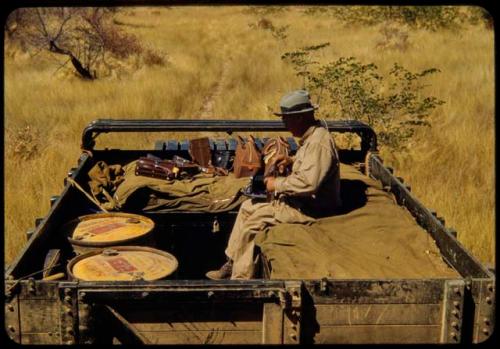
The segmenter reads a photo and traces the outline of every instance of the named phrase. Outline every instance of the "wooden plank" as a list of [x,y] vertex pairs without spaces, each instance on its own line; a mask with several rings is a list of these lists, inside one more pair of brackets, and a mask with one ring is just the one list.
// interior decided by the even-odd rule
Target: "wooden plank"
[[219,304],[215,305],[208,303],[183,303],[166,306],[157,306],[152,309],[150,307],[129,305],[114,308],[135,327],[139,331],[166,331],[191,329],[200,330],[210,330],[214,329],[223,330],[256,330],[261,331],[262,327],[262,318],[263,314],[262,307],[254,304]]
[[315,304],[386,304],[390,303],[395,304],[436,304],[442,302],[445,279],[423,279],[415,280],[411,279],[391,280],[334,280],[328,279],[325,284],[326,292],[321,291],[321,282],[318,280],[309,280],[305,281],[305,286],[313,298]]
[[48,333],[49,332],[39,333],[24,333],[23,331],[22,336],[22,345],[30,344],[34,344],[38,345],[43,344],[61,344],[60,339],[56,332],[52,332]]
[[272,303],[265,303],[263,306],[262,336],[262,344],[282,344],[283,338],[283,310],[280,304]]
[[146,337],[152,344],[261,344],[262,331],[197,331],[187,330],[185,331],[148,332],[142,332],[142,335]]
[[241,330],[245,331],[260,330],[262,329],[262,321],[209,321],[205,320],[195,321],[167,321],[163,322],[130,322],[138,331],[162,332],[169,331],[181,331],[190,329],[198,331],[208,331],[213,330],[228,331]]
[[110,323],[110,327],[114,327],[114,333],[119,332],[120,334],[119,336],[123,343],[139,345],[144,344],[150,344],[148,340],[137,331],[135,327],[131,325],[128,321],[111,307],[106,305],[104,307],[107,309]]
[[440,325],[441,306],[437,304],[371,304],[338,305],[316,304],[316,319],[320,326],[327,325],[367,325],[371,324],[386,325]]
[[392,343],[396,344],[419,343],[439,343],[440,335],[440,326],[434,325],[350,325],[345,326],[320,326],[319,331],[313,339],[315,344],[325,344],[329,343],[342,344],[388,344]]
[[60,314],[60,308],[58,302],[47,300],[20,300],[19,304],[20,308],[20,324],[22,335],[22,341],[24,344],[24,333],[59,332]]

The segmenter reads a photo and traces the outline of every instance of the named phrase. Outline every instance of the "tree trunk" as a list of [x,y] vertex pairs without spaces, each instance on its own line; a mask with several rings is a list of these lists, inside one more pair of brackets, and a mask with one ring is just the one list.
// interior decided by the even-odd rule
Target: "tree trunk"
[[84,68],[81,63],[75,56],[71,55],[70,54],[71,60],[71,62],[76,70],[82,77],[86,79],[93,80],[94,78],[89,71],[89,70]]
[[54,41],[50,41],[49,49],[50,51],[55,53],[69,56],[71,60],[71,62],[73,66],[80,76],[84,78],[85,79],[93,80],[94,78],[88,69],[84,68],[82,64],[78,58],[73,55],[70,51],[62,49],[56,45]]

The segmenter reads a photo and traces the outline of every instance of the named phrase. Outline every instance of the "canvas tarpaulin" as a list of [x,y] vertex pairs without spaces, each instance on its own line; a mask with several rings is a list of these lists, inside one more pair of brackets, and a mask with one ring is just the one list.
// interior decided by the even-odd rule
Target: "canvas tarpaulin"
[[135,175],[135,160],[124,167],[124,180],[118,187],[113,197],[120,209],[140,209],[144,211],[153,211],[157,212],[168,211],[187,211],[216,213],[237,209],[242,202],[248,198],[242,195],[241,189],[249,183],[249,178],[235,178],[231,173],[227,176],[216,176],[212,174],[198,174],[188,179],[182,179],[168,180]]
[[397,205],[392,195],[383,190],[380,183],[362,174],[352,166],[341,164],[341,192],[343,203],[342,211],[337,215],[320,219],[308,226],[297,224],[283,224],[273,227],[257,236],[255,241],[270,262],[272,279],[316,279],[325,277],[341,279],[356,278],[446,278],[455,277],[459,275],[443,261],[438,248],[430,235],[421,227],[404,207]]

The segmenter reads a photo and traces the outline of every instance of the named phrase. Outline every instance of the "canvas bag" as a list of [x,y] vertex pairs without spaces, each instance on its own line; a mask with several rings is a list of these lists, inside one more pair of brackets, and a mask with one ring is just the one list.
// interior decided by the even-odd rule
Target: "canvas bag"
[[234,174],[235,178],[255,176],[262,167],[262,156],[255,143],[255,139],[251,135],[247,137],[246,143],[241,136],[237,136],[237,141],[238,143],[235,152],[235,156],[233,165],[234,169]]

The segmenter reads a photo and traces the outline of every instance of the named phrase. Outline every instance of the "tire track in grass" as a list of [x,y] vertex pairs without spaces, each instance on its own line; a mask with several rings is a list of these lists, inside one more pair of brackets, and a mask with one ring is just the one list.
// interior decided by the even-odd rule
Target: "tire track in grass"
[[214,109],[215,105],[215,100],[221,95],[223,88],[227,83],[229,68],[231,58],[228,58],[228,60],[224,61],[221,75],[219,79],[211,91],[211,93],[205,96],[203,104],[200,110],[200,118],[204,119],[213,118],[215,117]]

